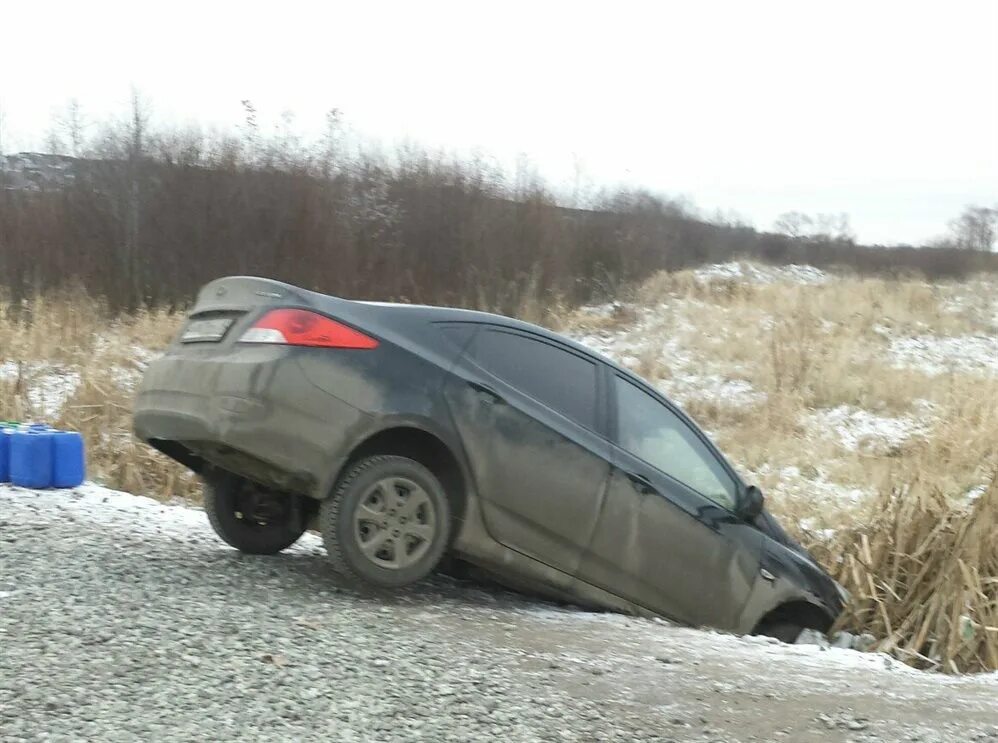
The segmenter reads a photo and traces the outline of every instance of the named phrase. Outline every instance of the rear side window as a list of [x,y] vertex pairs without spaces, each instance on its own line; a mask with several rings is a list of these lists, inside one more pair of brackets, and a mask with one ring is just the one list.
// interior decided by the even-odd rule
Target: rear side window
[[596,430],[596,390],[597,368],[595,363],[549,343],[522,335],[496,330],[487,330],[479,335],[474,345],[473,356],[478,364],[495,376],[529,396],[573,421],[591,429]]
[[736,501],[736,485],[717,458],[687,424],[663,404],[625,379],[615,377],[618,415],[618,446],[724,507],[734,510]]

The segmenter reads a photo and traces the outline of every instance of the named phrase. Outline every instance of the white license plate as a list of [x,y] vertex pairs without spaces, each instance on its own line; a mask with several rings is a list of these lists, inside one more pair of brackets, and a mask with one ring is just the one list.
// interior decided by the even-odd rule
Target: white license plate
[[211,318],[190,321],[181,336],[181,341],[186,343],[193,342],[213,342],[221,340],[232,323],[232,318]]

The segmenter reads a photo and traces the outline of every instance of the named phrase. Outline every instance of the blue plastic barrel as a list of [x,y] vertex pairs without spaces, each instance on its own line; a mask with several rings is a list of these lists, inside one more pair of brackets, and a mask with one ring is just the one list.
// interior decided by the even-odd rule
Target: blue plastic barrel
[[0,424],[0,483],[5,483],[10,482],[10,445],[11,435],[13,430],[6,425]]
[[78,486],[83,482],[85,475],[85,463],[84,442],[80,433],[69,431],[54,431],[52,435],[53,468],[52,473],[52,487],[59,488],[73,488]]
[[20,429],[10,435],[10,478],[12,483],[18,486],[37,489],[51,487],[53,470],[53,441],[54,435],[51,431],[29,430]]

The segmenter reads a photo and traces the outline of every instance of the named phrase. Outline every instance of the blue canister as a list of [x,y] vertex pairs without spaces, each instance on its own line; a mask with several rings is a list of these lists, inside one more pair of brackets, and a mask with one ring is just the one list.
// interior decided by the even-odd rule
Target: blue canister
[[80,433],[71,431],[53,431],[52,436],[52,453],[53,457],[52,480],[52,487],[59,488],[73,488],[78,486],[83,482],[85,475],[85,456],[83,439]]
[[11,435],[14,429],[4,424],[0,424],[0,483],[6,483],[10,481],[10,447]]
[[14,485],[30,488],[51,488],[53,471],[53,432],[44,430],[20,429],[9,435],[10,478]]

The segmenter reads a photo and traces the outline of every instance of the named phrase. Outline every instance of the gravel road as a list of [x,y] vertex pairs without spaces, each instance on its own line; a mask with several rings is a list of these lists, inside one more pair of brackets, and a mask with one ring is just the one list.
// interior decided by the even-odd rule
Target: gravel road
[[878,655],[786,645],[670,626],[665,623],[564,608],[498,590],[442,578],[400,595],[365,595],[337,586],[326,567],[318,539],[310,535],[287,554],[275,557],[245,557],[216,540],[200,511],[86,486],[78,491],[37,493],[0,486],[0,740],[30,740],[507,741],[998,741],[998,676],[953,678],[916,672]]

